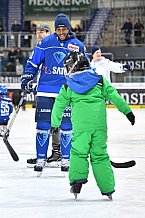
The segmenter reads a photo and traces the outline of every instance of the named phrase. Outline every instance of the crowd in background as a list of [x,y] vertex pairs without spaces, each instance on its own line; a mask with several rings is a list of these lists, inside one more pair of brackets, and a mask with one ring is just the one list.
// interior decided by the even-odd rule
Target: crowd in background
[[[11,32],[13,33],[11,36],[11,40],[13,40],[15,46],[10,49],[11,50],[4,51],[2,56],[1,57],[1,64],[0,75],[3,76],[21,76],[23,73],[24,69],[27,59],[29,56],[29,52],[25,52],[21,50],[22,49],[17,47],[18,43],[18,33],[21,31],[25,32],[29,32],[35,35],[36,33],[36,24],[32,21],[30,26],[27,25],[26,24],[24,29],[23,30],[21,26],[16,19],[14,21],[11,27]],[[75,34],[79,40],[82,40],[82,29],[78,23],[72,30]],[[30,45],[31,36],[27,38],[23,38],[23,42],[25,47],[29,47]],[[4,45],[3,44],[3,41],[1,37],[0,38],[0,46]],[[0,32],[3,32],[3,28],[1,24],[0,27]]]
[[1,70],[0,75],[3,76],[21,76],[23,73],[26,62],[29,55],[27,52],[21,50],[20,48],[15,47],[13,48],[12,48],[8,51],[4,51],[3,54],[3,56],[1,56]]
[[[18,47],[18,33],[21,32],[28,32],[35,35],[36,33],[36,25],[33,20],[30,24],[29,26],[27,23],[23,29],[16,19],[14,21],[11,27],[11,32],[12,32],[11,36],[11,40],[13,40],[13,42],[14,46],[9,50],[7,50],[3,51],[1,57],[0,62],[1,60],[0,75],[3,76],[21,76],[23,73],[26,61],[29,56],[29,52],[23,51],[19,48]],[[134,41],[136,44],[140,44],[144,43],[142,35],[143,35],[144,25],[140,19],[138,18],[134,24],[131,20],[131,17],[128,17],[121,28],[120,31],[124,32],[124,39],[127,45],[131,45],[133,42],[133,38],[134,36]],[[76,26],[71,28],[71,29],[80,41],[83,41],[83,30],[79,24],[76,24]],[[23,39],[22,42],[24,47],[30,47],[31,36],[25,37],[23,35]],[[0,47],[2,47],[4,43],[4,39],[0,33]],[[4,27],[0,23],[0,32],[4,32]]]
[[[23,27],[19,24],[17,20],[14,20],[13,24],[12,22],[11,30],[10,39],[15,47],[18,47],[18,34],[21,33],[30,33],[28,34],[22,34],[21,39],[21,46],[24,47],[30,47],[31,45],[32,35],[36,36],[35,35],[36,33],[36,29],[37,25],[33,21],[29,23],[25,23],[24,27]],[[78,24],[77,23],[75,27],[72,27],[72,32],[74,32],[79,40],[82,40],[82,29],[80,25]],[[0,33],[0,47],[4,47],[4,35],[1,35]],[[4,29],[1,23],[0,26],[0,31],[1,33],[4,32]]]
[[[121,26],[121,31],[125,32],[124,33],[124,36],[125,42],[129,45],[133,43],[133,36],[134,38],[134,43],[136,44],[140,44],[144,43],[143,38],[144,23],[142,22],[140,18],[137,18],[135,22],[133,24],[133,20],[132,22],[131,17],[127,17],[127,18],[122,27]],[[21,32],[28,33],[34,35],[36,34],[36,26],[37,26],[34,21],[32,21],[29,23],[26,22],[23,28],[20,24],[19,24],[17,20],[14,20],[11,27],[11,32],[12,34],[10,36],[13,41],[15,46],[18,47],[18,33]],[[80,24],[76,24],[76,26],[71,29],[75,34],[80,41],[83,41],[84,37],[84,32],[85,30],[81,26]],[[30,47],[32,36],[30,35],[24,35],[22,36],[21,37],[21,46],[24,47]],[[0,47],[4,45],[4,36],[3,36],[0,34]],[[4,31],[4,28],[0,22],[0,33],[5,32]]]
[[144,26],[141,20],[138,17],[137,19],[135,23],[136,24],[133,24],[130,17],[129,16],[121,28],[121,31],[124,31],[124,38],[127,44],[130,45],[132,43],[132,39],[133,31],[134,29],[134,39],[136,44],[140,44],[143,43],[142,38],[142,34],[144,27]]

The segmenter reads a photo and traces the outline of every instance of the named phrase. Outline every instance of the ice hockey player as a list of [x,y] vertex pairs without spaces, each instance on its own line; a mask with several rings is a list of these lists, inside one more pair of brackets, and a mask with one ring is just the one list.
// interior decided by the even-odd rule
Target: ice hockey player
[[10,118],[10,116],[13,111],[12,101],[11,100],[8,95],[7,87],[4,85],[0,85],[0,137],[3,137],[5,132],[6,132],[7,128],[7,125]]
[[[38,87],[36,101],[36,114],[35,118],[37,131],[36,134],[36,144],[37,162],[34,167],[34,171],[42,171],[46,161],[48,148],[50,131],[51,125],[51,113],[55,99],[59,92],[61,87],[66,81],[65,74],[66,74],[63,63],[65,56],[72,50],[85,50],[83,43],[79,41],[71,31],[71,26],[68,18],[65,14],[61,13],[56,16],[55,23],[55,33],[50,35],[46,37],[41,41],[37,44],[28,60],[25,68],[25,72],[22,78],[21,82],[21,86],[22,90],[32,91],[31,82],[37,74],[40,65],[42,64],[42,66],[38,83]],[[64,114],[61,126],[60,140],[61,152],[62,157],[61,160],[61,171],[67,171],[69,167],[70,150],[71,146],[72,129],[71,120],[70,122],[71,111],[70,107],[67,107]],[[53,151],[53,155],[58,156],[58,150]]]
[[36,28],[36,34],[37,40],[39,43],[42,39],[51,34],[51,30],[49,26],[45,23],[40,23]]
[[134,126],[135,121],[135,117],[126,101],[119,95],[117,91],[105,78],[105,77],[97,74],[91,69],[89,60],[83,52],[70,52],[63,63],[66,68],[68,73],[67,83],[63,85],[53,107],[52,114],[52,126],[56,128],[60,126],[64,108],[71,104],[72,108],[72,127],[73,131],[72,144],[70,159],[69,178],[71,187],[71,191],[77,199],[77,194],[80,193],[82,185],[87,182],[89,171],[89,163],[88,158],[90,154],[90,160],[94,176],[97,184],[102,194],[108,196],[109,199],[112,199],[112,194],[115,189],[115,182],[114,175],[107,150],[107,146],[106,142],[107,138],[107,129],[106,106],[105,101],[106,99],[112,102],[118,109],[121,113],[122,112]]
[[[60,166],[61,157],[60,148],[60,130],[59,128],[54,131],[52,127],[51,129],[52,141],[52,145],[53,151],[52,149],[52,154],[51,156],[47,158],[47,162],[49,166],[54,166],[52,167],[59,166]],[[40,23],[36,28],[36,34],[37,40],[39,43],[42,39],[51,34],[51,30],[49,26],[45,23]],[[37,158],[29,158],[31,159],[27,159],[28,167],[34,167],[35,163],[36,165]],[[35,96],[37,93],[37,87],[36,85],[34,92]],[[39,78],[39,75],[37,73],[38,78],[37,79]],[[39,70],[40,72],[42,71],[40,70]],[[40,68],[41,70],[41,65]]]
[[108,59],[103,56],[102,55],[101,48],[96,45],[95,44],[92,48],[92,57],[91,66],[99,75],[103,75],[109,82],[111,82],[111,78],[110,77],[111,72],[118,73],[123,73],[132,71],[134,69],[128,64],[123,64],[115,62],[112,61]]

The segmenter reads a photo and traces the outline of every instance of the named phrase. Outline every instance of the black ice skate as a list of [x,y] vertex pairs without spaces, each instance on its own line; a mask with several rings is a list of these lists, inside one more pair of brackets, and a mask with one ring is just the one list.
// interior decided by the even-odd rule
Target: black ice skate
[[81,192],[82,184],[84,184],[88,182],[88,180],[86,179],[81,179],[76,181],[75,181],[71,183],[70,182],[71,187],[70,192],[74,194],[75,198],[76,201],[77,199],[77,195]]
[[75,200],[77,200],[77,196],[80,192],[82,187],[82,183],[77,183],[79,184],[73,184],[70,190],[70,192],[74,194],[75,198]]
[[108,195],[107,194],[108,199],[112,201],[113,200],[112,195],[112,194]]
[[64,172],[68,172],[69,170],[69,166],[61,166],[61,171]]
[[43,169],[45,165],[46,160],[44,159],[37,159],[36,165],[34,167],[34,172],[35,170],[38,174],[37,175],[38,178],[42,173]]
[[59,151],[57,150],[52,150],[52,154],[49,158],[48,156],[46,163],[47,161],[47,166],[54,167],[60,167],[61,155]]
[[102,193],[102,195],[106,195],[111,202],[113,200],[112,195],[115,191],[114,189],[114,191],[106,193]]
[[64,172],[68,172],[69,168],[69,159],[61,159],[61,171]]

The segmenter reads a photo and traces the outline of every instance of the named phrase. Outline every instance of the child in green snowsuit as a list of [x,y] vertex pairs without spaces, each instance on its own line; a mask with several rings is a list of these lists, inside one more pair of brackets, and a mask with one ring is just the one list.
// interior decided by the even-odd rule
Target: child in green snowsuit
[[91,69],[89,61],[83,52],[72,52],[65,58],[64,64],[68,73],[67,83],[63,85],[53,107],[52,116],[52,127],[56,128],[60,125],[64,109],[70,104],[72,108],[72,118],[71,118],[73,130],[72,145],[70,157],[69,180],[72,187],[71,191],[75,194],[80,193],[82,185],[87,182],[89,171],[89,165],[88,158],[90,155],[90,160],[93,172],[97,185],[101,191],[102,195],[106,195],[111,198],[115,185],[114,175],[107,150],[107,130],[106,105],[105,101],[107,100],[112,102],[118,109],[122,113],[127,116],[132,125],[134,126],[135,118],[127,102],[119,95],[117,91],[104,77],[97,74]]

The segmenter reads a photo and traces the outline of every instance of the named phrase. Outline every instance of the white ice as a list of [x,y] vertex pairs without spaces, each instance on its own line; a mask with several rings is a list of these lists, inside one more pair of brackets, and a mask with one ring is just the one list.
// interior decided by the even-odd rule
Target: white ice
[[[113,195],[113,201],[109,201],[105,196],[102,196],[95,182],[90,168],[89,180],[87,184],[84,185],[81,192],[78,196],[78,200],[74,201],[74,196],[70,192],[70,188],[67,173],[65,177],[61,174],[60,169],[45,168],[42,177],[38,178],[32,168],[27,168],[26,163],[27,159],[35,156],[35,128],[34,117],[35,109],[28,109],[25,111],[20,111],[11,130],[9,141],[19,156],[19,161],[14,163],[2,139],[0,139],[0,218],[117,218],[145,218],[145,133],[145,109],[133,109],[133,111],[136,116],[136,122],[134,126],[132,126],[125,116],[116,109],[108,109],[108,151],[112,160],[116,162],[122,162],[132,160],[136,160],[136,166],[126,169],[119,169],[113,168],[115,174],[116,182],[115,192]],[[49,152],[52,150],[50,145]]]

